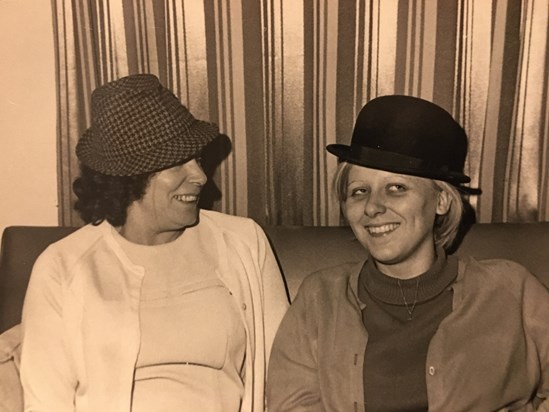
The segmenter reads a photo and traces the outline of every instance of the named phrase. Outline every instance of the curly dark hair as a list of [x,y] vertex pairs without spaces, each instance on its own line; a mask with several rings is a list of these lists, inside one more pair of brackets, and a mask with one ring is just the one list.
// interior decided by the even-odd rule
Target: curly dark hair
[[125,224],[127,216],[127,209],[132,202],[139,200],[143,197],[150,180],[154,172],[132,176],[113,176],[102,174],[82,164],[80,166],[80,175],[73,183],[73,190],[78,199],[74,207],[84,222],[97,225],[106,219],[112,226],[120,226]]

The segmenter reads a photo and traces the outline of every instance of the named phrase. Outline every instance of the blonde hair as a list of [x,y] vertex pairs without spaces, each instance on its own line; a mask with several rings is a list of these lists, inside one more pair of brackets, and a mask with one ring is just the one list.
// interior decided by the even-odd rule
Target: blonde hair
[[436,215],[434,227],[434,236],[436,246],[442,246],[446,251],[452,247],[460,228],[464,212],[464,205],[462,195],[455,186],[447,182],[438,180],[433,180],[434,183],[440,191],[446,192],[450,198],[451,202],[447,213],[443,215]]
[[[443,215],[436,215],[433,229],[433,233],[435,245],[443,247],[446,251],[452,247],[458,233],[464,212],[464,206],[461,194],[456,187],[444,181],[431,179],[436,188],[447,193],[450,199],[450,205],[447,213]],[[339,164],[333,179],[333,190],[339,203],[343,215],[345,216],[345,202],[347,198],[347,187],[349,174],[352,164],[342,160]]]

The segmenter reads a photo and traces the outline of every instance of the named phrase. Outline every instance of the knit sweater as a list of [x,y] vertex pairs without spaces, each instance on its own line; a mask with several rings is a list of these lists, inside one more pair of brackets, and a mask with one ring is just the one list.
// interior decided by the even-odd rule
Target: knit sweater
[[366,410],[383,411],[426,411],[428,407],[425,373],[425,366],[429,343],[440,323],[452,310],[452,290],[448,286],[454,281],[457,274],[457,259],[451,257],[448,263],[444,251],[441,249],[433,266],[425,273],[411,279],[401,280],[385,275],[376,268],[373,260],[369,259],[360,273],[358,293],[359,299],[366,304],[362,312],[363,323],[370,334],[364,357],[364,396]]

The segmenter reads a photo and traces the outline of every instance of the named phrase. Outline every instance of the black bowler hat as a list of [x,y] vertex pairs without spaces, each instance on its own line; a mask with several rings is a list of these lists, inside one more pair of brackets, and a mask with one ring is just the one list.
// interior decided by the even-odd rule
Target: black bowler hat
[[362,166],[397,173],[446,181],[470,193],[481,193],[477,190],[459,185],[470,182],[470,178],[463,173],[464,164],[467,153],[467,134],[446,110],[428,101],[415,97],[399,95],[388,95],[373,99],[364,106],[357,117],[350,146],[341,144],[329,144],[327,150],[342,160]]

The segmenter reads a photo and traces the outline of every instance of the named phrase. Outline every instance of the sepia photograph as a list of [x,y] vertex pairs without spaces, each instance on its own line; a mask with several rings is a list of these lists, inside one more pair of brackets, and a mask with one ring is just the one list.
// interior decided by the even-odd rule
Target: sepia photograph
[[549,411],[549,0],[0,0],[0,412],[497,412]]

